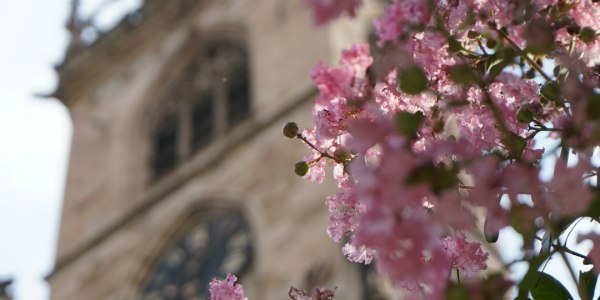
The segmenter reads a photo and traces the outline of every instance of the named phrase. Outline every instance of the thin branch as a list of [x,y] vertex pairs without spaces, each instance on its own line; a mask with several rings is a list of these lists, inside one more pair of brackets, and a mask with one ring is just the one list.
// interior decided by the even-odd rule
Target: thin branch
[[344,162],[327,153],[320,150],[305,137],[301,134],[298,134],[297,137],[298,138],[301,140],[311,148],[321,154],[321,158],[318,158],[319,161],[322,157],[326,157],[331,159],[338,163],[343,164]]
[[503,38],[507,41],[518,51],[519,55],[525,59],[531,67],[537,71],[546,81],[552,81],[551,77],[550,77],[542,70],[540,66],[527,55],[508,35],[501,30],[496,28],[495,26],[491,26],[491,28],[495,31]]
[[[574,251],[564,246],[557,244],[551,244],[552,247],[558,252],[562,252],[570,254],[578,257],[582,259],[587,259],[587,256]],[[539,238],[541,237],[535,236],[535,240],[536,239],[540,241],[543,239]]]

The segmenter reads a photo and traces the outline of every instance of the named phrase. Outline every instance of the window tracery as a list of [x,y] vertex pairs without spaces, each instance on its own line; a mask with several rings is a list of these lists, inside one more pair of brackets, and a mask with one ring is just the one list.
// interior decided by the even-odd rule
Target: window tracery
[[208,144],[215,138],[224,134],[230,129],[248,117],[251,110],[251,83],[246,49],[230,39],[222,39],[211,42],[200,50],[179,75],[174,77],[165,89],[161,98],[165,113],[161,117],[153,133],[153,145],[151,163],[155,177],[159,177],[176,167],[179,163]]
[[252,241],[249,223],[240,212],[232,210],[225,210],[204,219],[190,227],[169,247],[159,257],[148,277],[142,293],[142,300],[157,300],[170,299],[177,300],[208,299],[209,295],[208,284],[214,278],[225,278],[228,272],[242,275],[248,269],[252,261],[253,253]]

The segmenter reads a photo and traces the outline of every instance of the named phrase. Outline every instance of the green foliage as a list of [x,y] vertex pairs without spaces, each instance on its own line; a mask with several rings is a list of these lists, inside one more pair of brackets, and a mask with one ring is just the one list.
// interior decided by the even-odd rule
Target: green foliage
[[536,283],[532,286],[530,290],[534,300],[567,300],[574,299],[570,294],[566,288],[562,284],[562,283],[552,276],[546,273],[541,272],[537,272],[538,279]]
[[458,182],[457,176],[455,170],[442,164],[435,165],[431,162],[420,166],[414,169],[405,180],[406,185],[430,184],[432,190],[435,194],[439,194],[442,191],[456,186]]
[[509,47],[505,47],[499,49],[487,59],[487,64],[486,69],[490,76],[494,77],[502,73],[507,66],[513,63],[514,59],[518,56],[515,50]]
[[424,116],[421,111],[417,111],[416,113],[412,113],[404,111],[401,111],[395,115],[394,120],[394,124],[397,131],[402,134],[410,137],[415,136],[420,127],[422,122],[423,122]]
[[581,299],[585,300],[589,300],[593,299],[595,287],[597,282],[598,274],[592,269],[585,272],[580,271],[579,274],[579,282],[578,282],[580,294]]
[[446,294],[446,299],[449,300],[466,300],[470,299],[470,297],[468,291],[464,285],[459,283],[451,282],[450,282],[447,289]]
[[579,34],[579,38],[584,42],[589,44],[595,41],[597,37],[596,38],[596,34],[595,30],[589,27],[584,27],[580,30]]
[[428,86],[428,81],[426,76],[424,72],[420,67],[416,66],[412,66],[405,69],[400,70],[397,79],[398,88],[405,93],[411,95],[415,95],[420,93],[424,91]]
[[558,83],[555,81],[548,81],[541,87],[540,92],[543,98],[549,101],[559,101],[561,98],[560,89]]
[[525,108],[520,108],[517,113],[517,118],[518,122],[525,123],[529,123],[533,120],[535,116],[533,112],[529,109]]
[[501,140],[502,144],[506,147],[510,158],[519,158],[525,149],[527,145],[526,139],[512,132],[508,132]]
[[463,48],[463,47],[460,42],[459,42],[453,37],[449,37],[448,40],[448,51],[451,53],[457,53],[464,49]]
[[588,118],[596,120],[600,119],[600,94],[593,92],[591,92],[588,96],[587,106],[586,113]]
[[477,82],[478,78],[476,71],[467,64],[459,64],[451,67],[450,71],[450,75],[451,79],[457,83],[462,84],[468,84]]

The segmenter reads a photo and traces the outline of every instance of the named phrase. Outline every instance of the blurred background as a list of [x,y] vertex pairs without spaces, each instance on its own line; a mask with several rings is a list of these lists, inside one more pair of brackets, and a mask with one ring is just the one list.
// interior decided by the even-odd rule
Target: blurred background
[[[56,90],[58,79],[54,67],[62,61],[69,41],[69,33],[66,28],[70,7],[70,0],[54,0],[44,1],[27,0],[23,1],[0,1],[0,82],[0,152],[0,192],[0,281],[13,279],[14,283],[6,289],[17,299],[48,299],[49,290],[44,277],[52,270],[65,180],[72,126],[66,107],[53,97],[44,97]],[[112,9],[94,18],[101,28],[110,28],[128,11],[138,8],[142,1],[114,1]],[[92,0],[81,4],[81,13],[89,16],[104,1]]]
[[338,247],[326,236],[327,212],[322,200],[335,189],[331,181],[315,186],[292,174],[293,164],[307,154],[304,146],[285,140],[280,133],[283,123],[296,119],[302,128],[311,127],[310,106],[316,91],[309,78],[310,69],[320,60],[330,63],[338,59],[340,50],[358,41],[368,41],[370,23],[379,6],[369,4],[356,20],[342,19],[322,28],[314,28],[309,11],[299,1],[89,0],[37,1],[0,2],[1,35],[0,67],[0,192],[0,293],[18,299],[206,299],[208,283],[214,276],[222,278],[229,272],[237,274],[252,299],[279,299],[287,294],[290,285],[311,290],[316,285],[347,287],[337,295],[345,299],[374,298],[381,284],[374,282],[371,269],[346,263]]

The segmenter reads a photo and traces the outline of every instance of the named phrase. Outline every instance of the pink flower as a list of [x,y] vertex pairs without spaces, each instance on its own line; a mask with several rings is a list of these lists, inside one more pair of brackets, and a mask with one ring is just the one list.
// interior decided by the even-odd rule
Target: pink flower
[[375,256],[375,251],[366,247],[363,245],[357,247],[351,243],[346,243],[342,249],[343,252],[349,260],[354,262],[366,264],[370,264]]
[[356,13],[356,10],[361,3],[361,0],[304,0],[304,3],[312,8],[314,16],[314,21],[316,25],[321,25],[338,17],[344,12],[348,13],[352,17],[354,17]]
[[595,268],[596,272],[600,272],[600,236],[596,233],[589,233],[587,234],[580,234],[577,239],[578,243],[579,243],[584,240],[588,239],[592,241],[593,242],[593,246],[591,250],[588,255],[588,256],[592,261],[594,265],[594,270]]
[[236,275],[228,274],[226,280],[217,280],[216,278],[212,280],[209,286],[210,291],[211,295],[211,300],[248,300],[244,294],[243,286],[235,283],[237,279]]
[[394,3],[386,8],[382,17],[374,21],[374,25],[378,36],[380,46],[387,41],[396,41],[401,35],[409,30],[409,26],[414,25],[424,25],[429,21],[431,14],[427,6],[427,2],[420,0],[395,0]]
[[[569,13],[581,28],[588,27],[592,29],[597,33],[600,29],[600,5],[599,5],[591,0],[579,0],[574,1],[575,7],[569,10]],[[592,66],[600,64],[600,40],[597,36],[595,40],[589,43],[585,43],[577,38],[575,50],[582,54],[582,58],[588,66]]]
[[487,265],[488,253],[486,253],[481,249],[481,245],[477,242],[467,242],[466,237],[462,234],[455,236],[447,237],[442,240],[443,247],[445,251],[451,259],[452,263],[452,268],[457,268],[461,273],[468,277],[474,276],[476,272],[487,269]]
[[579,156],[578,164],[572,168],[568,168],[564,160],[558,159],[555,166],[554,175],[552,179],[547,185],[549,190],[545,197],[547,204],[552,212],[560,216],[575,216],[584,212],[587,210],[593,197],[593,193],[591,187],[584,183],[582,178],[585,173],[590,171],[591,167],[588,163],[584,161],[584,157]]

